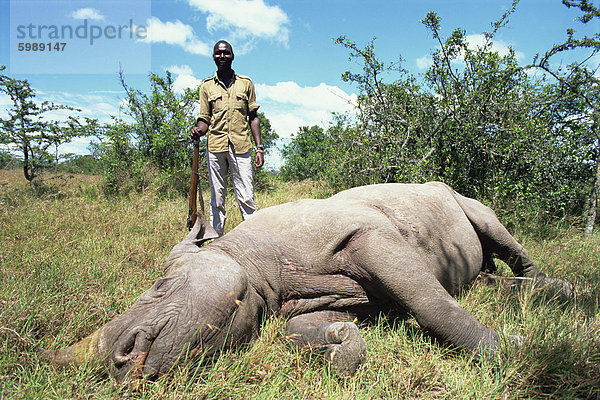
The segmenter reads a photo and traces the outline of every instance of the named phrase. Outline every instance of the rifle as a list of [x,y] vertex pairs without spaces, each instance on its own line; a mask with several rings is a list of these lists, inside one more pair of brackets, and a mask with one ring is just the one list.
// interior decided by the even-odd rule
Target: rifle
[[[217,238],[218,234],[214,230],[207,222],[205,218],[204,203],[199,175],[199,140],[193,140],[194,147],[192,164],[191,181],[189,196],[189,210],[187,224],[188,229],[191,230],[195,225],[198,218],[200,219],[200,226],[196,238],[202,241]],[[200,212],[197,211],[197,201],[198,193],[200,200]]]

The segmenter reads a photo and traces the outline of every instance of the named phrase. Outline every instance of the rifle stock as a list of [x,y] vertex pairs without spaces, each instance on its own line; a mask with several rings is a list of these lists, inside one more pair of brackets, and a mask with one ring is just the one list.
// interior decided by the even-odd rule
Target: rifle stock
[[[197,197],[199,182],[199,141],[194,139],[194,145],[192,165],[191,180],[189,195],[189,207],[187,223],[188,230],[191,230],[195,223],[197,218]],[[204,214],[204,206],[202,200],[201,205],[202,214]],[[201,187],[200,192],[201,194]]]
[[[187,225],[189,230],[192,230],[197,222],[200,224],[195,235],[196,243],[201,244],[208,240],[215,239],[219,236],[210,224],[205,220],[204,203],[202,189],[200,182],[199,171],[199,141],[194,139],[194,149],[192,165],[191,182],[189,196],[189,211]],[[197,210],[197,198],[199,195],[200,211]]]

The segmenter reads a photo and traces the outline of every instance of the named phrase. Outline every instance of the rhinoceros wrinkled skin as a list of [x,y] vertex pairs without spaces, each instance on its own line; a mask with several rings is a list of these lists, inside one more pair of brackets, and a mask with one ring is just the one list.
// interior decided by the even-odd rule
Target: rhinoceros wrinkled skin
[[210,359],[222,350],[250,341],[257,337],[264,314],[279,314],[289,318],[286,329],[295,344],[316,346],[325,350],[325,357],[339,374],[353,374],[365,356],[367,348],[353,319],[371,317],[396,306],[414,316],[419,324],[437,338],[480,355],[493,354],[499,345],[499,334],[481,324],[452,298],[461,287],[472,282],[494,257],[505,261],[517,277],[533,278],[536,282],[550,283],[568,292],[573,288],[567,283],[540,273],[526,252],[500,223],[492,210],[478,202],[460,195],[444,184],[435,182],[426,184],[385,184],[353,188],[321,200],[301,200],[260,210],[224,236],[202,247],[204,227],[197,224],[186,238],[173,248],[165,264],[165,277],[159,280],[134,303],[131,309],[69,348],[46,352],[56,364],[81,363],[90,360],[105,360],[116,379],[139,377],[153,378],[167,373],[175,365],[200,359]]

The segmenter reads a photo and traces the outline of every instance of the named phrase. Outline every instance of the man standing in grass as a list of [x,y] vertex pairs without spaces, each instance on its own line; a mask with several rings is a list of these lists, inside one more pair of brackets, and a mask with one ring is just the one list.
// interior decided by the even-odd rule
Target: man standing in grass
[[227,176],[231,173],[233,188],[243,220],[257,210],[254,199],[252,161],[251,156],[252,145],[248,130],[248,123],[256,146],[255,167],[261,167],[264,163],[264,149],[261,143],[261,134],[260,123],[257,113],[259,106],[256,102],[255,88],[250,78],[235,73],[232,67],[234,56],[232,47],[228,42],[221,40],[215,44],[213,51],[213,59],[217,67],[217,73],[212,77],[204,80],[199,89],[200,111],[196,124],[191,131],[191,136],[195,141],[208,132],[208,172],[211,191],[211,224],[219,235],[223,235],[226,219],[225,201],[227,186]]

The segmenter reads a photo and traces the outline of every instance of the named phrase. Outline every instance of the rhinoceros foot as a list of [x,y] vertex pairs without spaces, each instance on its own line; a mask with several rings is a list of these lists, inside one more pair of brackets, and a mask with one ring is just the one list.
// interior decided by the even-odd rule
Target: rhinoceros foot
[[325,334],[327,340],[330,344],[326,345],[325,359],[330,363],[334,371],[341,376],[350,376],[354,374],[359,366],[364,361],[366,353],[366,344],[359,331],[358,327],[353,322],[335,322],[328,327]]
[[536,282],[536,286],[544,288],[564,299],[568,299],[572,297],[574,292],[574,285],[567,281],[561,279],[548,276],[544,274],[543,278],[539,279],[539,282]]

